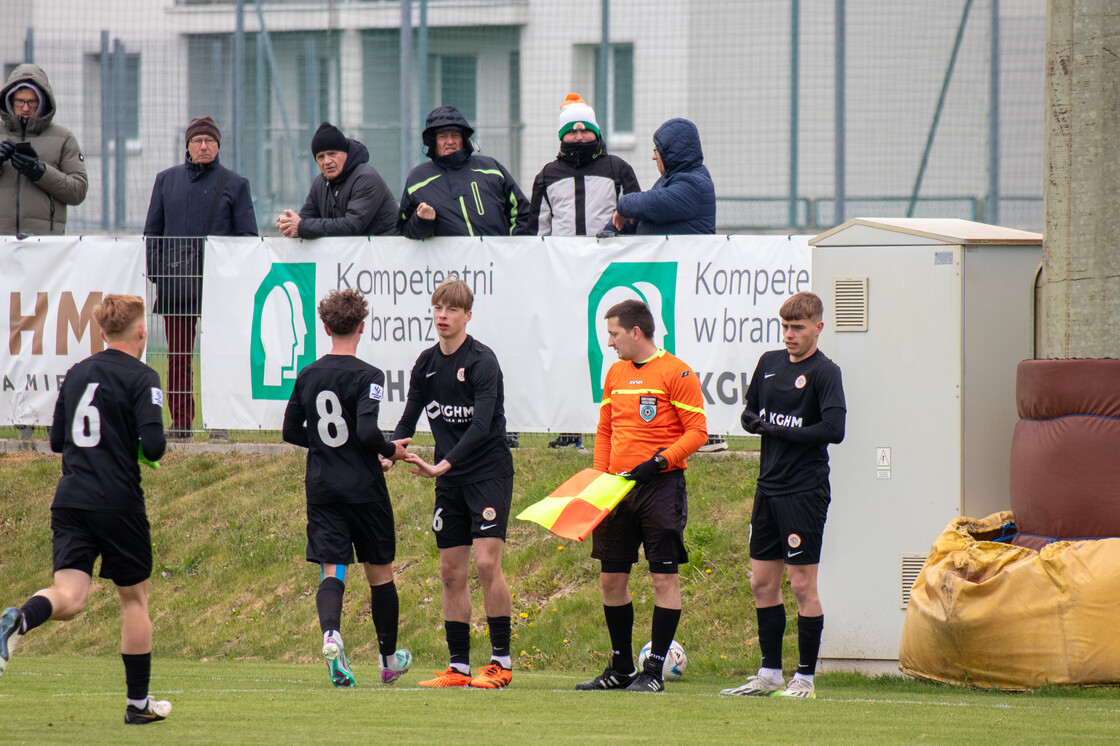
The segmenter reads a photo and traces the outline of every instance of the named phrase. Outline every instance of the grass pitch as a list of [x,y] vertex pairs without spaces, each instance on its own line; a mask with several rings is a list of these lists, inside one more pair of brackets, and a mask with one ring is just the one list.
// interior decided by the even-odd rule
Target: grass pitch
[[174,703],[169,720],[141,727],[123,725],[123,667],[117,657],[19,656],[18,648],[8,672],[0,681],[0,715],[6,744],[287,744],[340,743],[662,744],[691,743],[716,744],[775,742],[799,744],[992,743],[1115,742],[1120,705],[1114,690],[1059,690],[1020,694],[994,693],[931,685],[892,677],[870,678],[835,673],[819,676],[817,701],[719,697],[717,691],[727,680],[716,676],[687,676],[658,695],[617,692],[575,692],[576,673],[518,672],[506,690],[422,689],[414,686],[428,670],[416,667],[394,687],[381,686],[371,662],[351,660],[359,685],[353,689],[336,689],[329,683],[324,665],[231,661],[156,660],[151,692]]

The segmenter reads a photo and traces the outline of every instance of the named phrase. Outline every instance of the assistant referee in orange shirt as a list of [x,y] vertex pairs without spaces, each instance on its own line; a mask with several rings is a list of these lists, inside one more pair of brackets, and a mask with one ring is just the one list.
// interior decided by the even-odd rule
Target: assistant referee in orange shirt
[[[604,610],[613,656],[603,674],[575,686],[577,690],[663,691],[662,668],[681,615],[679,565],[689,561],[682,538],[687,519],[686,458],[707,441],[703,394],[695,372],[685,363],[654,343],[654,319],[646,303],[627,299],[606,311],[608,342],[620,358],[607,372],[594,453],[595,469],[627,476],[638,484],[594,530],[592,558],[600,561]],[[635,669],[632,650],[634,612],[629,589],[631,567],[638,561],[638,545],[643,546],[652,577],[655,604],[652,618],[651,651],[641,672]]]

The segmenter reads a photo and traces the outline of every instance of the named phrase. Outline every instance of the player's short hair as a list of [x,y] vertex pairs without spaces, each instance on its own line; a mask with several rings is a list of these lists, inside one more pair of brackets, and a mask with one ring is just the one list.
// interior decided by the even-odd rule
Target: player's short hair
[[604,319],[617,318],[620,326],[627,330],[638,327],[647,339],[653,340],[655,328],[654,318],[647,304],[639,300],[629,299],[616,304],[609,309],[604,315]]
[[790,321],[806,319],[816,322],[823,318],[823,304],[821,300],[816,294],[809,292],[798,292],[787,299],[782,305],[779,311],[780,317],[786,321]]
[[347,336],[355,332],[368,315],[368,304],[361,291],[351,288],[341,290],[332,290],[320,302],[318,306],[318,314],[325,325],[334,335]]
[[137,321],[143,318],[145,313],[145,307],[144,300],[138,295],[107,294],[93,310],[93,317],[110,342],[121,341]]
[[444,280],[433,292],[431,300],[432,305],[439,304],[446,307],[460,308],[466,311],[471,311],[473,306],[474,294],[467,283],[454,274]]

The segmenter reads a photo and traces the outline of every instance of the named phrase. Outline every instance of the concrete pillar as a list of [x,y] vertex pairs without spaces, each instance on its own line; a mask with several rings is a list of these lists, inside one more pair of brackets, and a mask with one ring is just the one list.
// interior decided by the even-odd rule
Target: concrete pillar
[[1038,289],[1037,358],[1120,358],[1120,135],[1120,4],[1114,0],[1049,0],[1046,49],[1045,216],[1043,268]]

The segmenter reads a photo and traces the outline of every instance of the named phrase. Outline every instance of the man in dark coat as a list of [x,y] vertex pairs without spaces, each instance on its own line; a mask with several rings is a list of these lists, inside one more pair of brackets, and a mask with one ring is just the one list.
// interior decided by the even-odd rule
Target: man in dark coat
[[396,220],[397,205],[385,181],[373,166],[369,165],[369,151],[362,143],[345,137],[336,126],[323,122],[313,137],[311,145],[312,153],[321,172],[314,180],[305,203],[298,214],[289,209],[277,218],[277,227],[285,237],[310,239],[333,236],[399,235]]
[[148,278],[156,284],[157,298],[152,312],[163,315],[168,349],[167,401],[172,420],[168,438],[189,439],[194,415],[192,359],[196,327],[201,306],[204,235],[255,236],[258,232],[248,179],[219,164],[220,132],[213,118],[201,117],[191,121],[185,132],[187,153],[185,162],[157,174],[144,227],[147,247]]
[[692,234],[715,234],[716,201],[714,185],[709,172],[703,164],[703,156],[699,134],[695,124],[686,119],[674,118],[661,125],[654,134],[654,160],[661,175],[649,191],[633,194],[626,194],[619,197],[613,221],[614,228],[621,231],[628,224],[636,223],[636,233],[651,235]]
[[399,225],[403,235],[415,239],[445,236],[527,235],[529,202],[507,169],[495,159],[475,153],[470,140],[475,131],[454,106],[439,106],[429,114],[422,136],[430,162],[417,165],[409,174],[401,200]]

